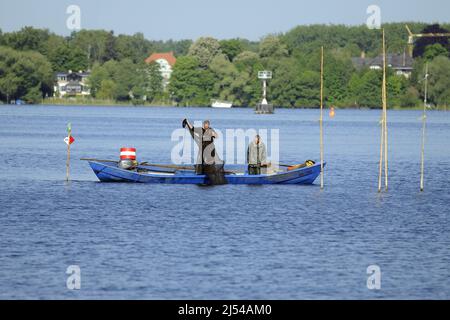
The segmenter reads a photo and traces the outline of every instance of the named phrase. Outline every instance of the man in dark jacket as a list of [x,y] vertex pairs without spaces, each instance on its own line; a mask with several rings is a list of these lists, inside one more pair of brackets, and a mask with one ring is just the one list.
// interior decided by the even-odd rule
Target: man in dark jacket
[[206,119],[203,123],[203,127],[197,128],[190,124],[188,120],[184,119],[182,123],[184,129],[187,127],[192,137],[199,147],[199,151],[195,168],[196,174],[205,174],[208,176],[209,184],[227,184],[226,180],[224,176],[223,162],[216,153],[214,142],[214,139],[218,138],[218,135],[213,128],[210,127],[210,121]]

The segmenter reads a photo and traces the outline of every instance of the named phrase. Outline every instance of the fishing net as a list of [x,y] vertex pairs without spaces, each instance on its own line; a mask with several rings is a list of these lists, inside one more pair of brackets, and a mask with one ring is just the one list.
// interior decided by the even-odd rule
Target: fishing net
[[224,164],[214,164],[210,165],[204,164],[203,167],[203,172],[207,177],[207,184],[210,185],[223,185],[228,183],[225,177],[225,175]]

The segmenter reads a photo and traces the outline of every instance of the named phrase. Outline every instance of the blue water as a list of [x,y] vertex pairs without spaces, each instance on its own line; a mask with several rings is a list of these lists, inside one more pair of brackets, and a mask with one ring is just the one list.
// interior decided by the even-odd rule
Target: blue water
[[[425,192],[419,193],[421,113],[414,111],[389,111],[390,191],[378,195],[377,185],[379,150],[379,111],[337,111],[335,119],[325,118],[325,155],[327,163],[324,192],[317,186],[233,186],[207,187],[171,185],[100,184],[86,163],[78,160],[82,157],[117,158],[120,146],[136,146],[140,160],[168,163],[173,145],[169,137],[184,117],[197,120],[209,118],[215,128],[257,128],[280,129],[280,152],[282,161],[296,163],[319,158],[318,112],[314,110],[277,110],[276,115],[258,116],[247,109],[221,110],[188,108],[0,106],[0,298],[7,299],[280,299],[450,299],[450,226],[449,222],[450,142],[450,113],[429,111],[426,153],[426,177]],[[76,141],[72,148],[71,183],[64,182],[66,149],[63,139],[70,120]],[[67,290],[65,270],[70,264],[81,267],[81,290]],[[366,267],[376,264],[381,268],[381,290],[368,290]]]

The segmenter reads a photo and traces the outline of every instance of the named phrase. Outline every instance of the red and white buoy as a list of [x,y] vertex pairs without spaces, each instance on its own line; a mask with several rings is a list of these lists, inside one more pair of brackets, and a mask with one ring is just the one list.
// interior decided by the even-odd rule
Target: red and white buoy
[[136,148],[121,148],[120,151],[120,160],[136,160]]

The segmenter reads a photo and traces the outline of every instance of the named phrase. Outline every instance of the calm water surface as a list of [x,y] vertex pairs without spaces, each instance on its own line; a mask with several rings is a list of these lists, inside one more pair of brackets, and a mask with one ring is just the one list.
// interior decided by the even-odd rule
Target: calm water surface
[[[168,163],[174,142],[169,139],[174,128],[178,128],[184,116],[194,120],[211,119],[214,128],[255,128],[280,129],[280,156],[283,161],[296,163],[319,158],[318,112],[313,110],[277,110],[276,115],[256,116],[248,109],[219,110],[194,108],[0,106],[0,299],[53,299],[352,299],[450,299],[450,293],[450,141],[450,112],[429,112],[426,158],[426,191],[419,193],[421,113],[413,111],[390,111],[390,192],[383,194],[376,193],[379,155],[379,111],[338,111],[335,118],[325,122],[326,170],[326,188],[322,193],[319,186],[229,186],[212,187],[99,183],[87,164],[77,159],[84,157],[115,159],[121,146],[136,146],[140,160]],[[63,140],[70,120],[76,141],[72,149],[71,183],[64,183],[66,149]],[[81,291],[71,291],[66,288],[66,267],[79,264],[81,271]],[[367,267],[374,264],[382,268],[381,291],[367,290]]]

